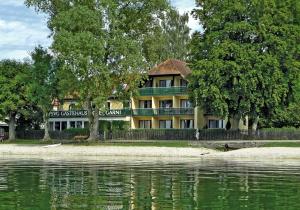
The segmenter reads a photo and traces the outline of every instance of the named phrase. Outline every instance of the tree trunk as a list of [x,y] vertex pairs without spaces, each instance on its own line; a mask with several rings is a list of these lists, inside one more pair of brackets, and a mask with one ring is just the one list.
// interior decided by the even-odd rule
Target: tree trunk
[[45,131],[43,139],[43,141],[46,141],[51,139],[49,133],[49,122],[48,113],[44,113],[43,119],[44,121],[45,126],[44,131]]
[[252,129],[252,134],[255,134],[256,132],[259,120],[259,116],[256,116],[256,117],[253,122],[252,124],[251,131]]
[[90,102],[87,103],[87,104],[89,120],[89,136],[88,141],[97,140],[99,136],[99,110],[100,109],[96,108],[93,110]]
[[230,130],[238,130],[240,128],[239,124],[240,126],[240,121],[241,117],[239,115],[235,115],[231,117],[230,120],[231,127]]
[[9,118],[9,140],[14,140],[16,139],[15,120],[16,114],[14,113],[10,113]]

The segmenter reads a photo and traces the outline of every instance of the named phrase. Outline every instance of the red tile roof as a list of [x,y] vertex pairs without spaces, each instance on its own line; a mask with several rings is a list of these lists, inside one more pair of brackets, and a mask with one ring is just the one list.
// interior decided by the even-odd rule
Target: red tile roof
[[191,71],[185,62],[179,60],[173,59],[169,59],[164,62],[158,65],[152,69],[148,72],[148,75],[152,76],[169,75],[180,75],[185,78],[187,76],[192,73],[191,72]]

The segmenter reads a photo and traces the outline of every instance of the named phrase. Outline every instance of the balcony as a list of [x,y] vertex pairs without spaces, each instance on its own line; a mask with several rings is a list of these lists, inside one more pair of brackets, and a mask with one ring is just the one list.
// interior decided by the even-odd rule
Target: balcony
[[188,92],[187,87],[181,86],[176,86],[172,87],[154,87],[140,88],[139,91],[140,96],[167,96],[180,95],[184,95],[188,94]]
[[136,109],[132,110],[132,115],[135,116],[168,116],[185,115],[194,115],[194,109],[192,108],[161,108],[157,109]]

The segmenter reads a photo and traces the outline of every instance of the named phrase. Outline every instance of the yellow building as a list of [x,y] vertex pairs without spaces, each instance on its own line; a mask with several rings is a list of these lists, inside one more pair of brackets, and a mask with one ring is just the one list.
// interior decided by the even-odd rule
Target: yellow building
[[188,97],[187,86],[188,84],[187,77],[191,72],[184,62],[176,60],[167,60],[149,71],[148,75],[148,79],[143,87],[139,89],[139,95],[131,98],[132,109],[131,128],[135,129],[138,128],[159,128],[163,129],[174,128],[178,129],[181,128],[185,129],[190,128],[194,128],[194,109]]
[[[189,99],[187,86],[188,84],[188,77],[191,72],[186,63],[178,60],[170,59],[153,68],[148,73],[148,78],[143,87],[140,87],[137,95],[131,97],[130,101],[127,106],[114,98],[110,98],[107,103],[109,110],[105,113],[101,113],[99,120],[105,120],[112,121],[116,120],[129,122],[131,129],[182,129],[225,128],[225,121],[217,117],[204,114],[199,108],[195,108]],[[63,104],[55,106],[55,110],[50,113],[50,129],[55,130],[63,130],[69,128],[83,128],[88,126],[87,111],[76,109],[76,102],[72,99],[65,99]]]

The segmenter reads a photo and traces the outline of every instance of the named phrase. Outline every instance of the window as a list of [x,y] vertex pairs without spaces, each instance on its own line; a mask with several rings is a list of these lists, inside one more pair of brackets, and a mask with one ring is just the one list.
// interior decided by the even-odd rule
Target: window
[[151,120],[139,120],[139,128],[150,129],[152,127],[151,124]]
[[172,87],[173,85],[173,80],[160,80],[159,83],[159,87]]
[[190,101],[186,99],[182,99],[181,102],[181,108],[191,108],[192,107],[192,103]]
[[75,123],[77,122],[73,121],[70,121],[70,128],[75,128]]
[[172,120],[160,120],[159,123],[159,128],[164,129],[169,129],[173,127],[172,124]]
[[208,128],[224,128],[224,121],[222,120],[209,120],[209,123]]
[[60,131],[60,122],[55,122],[55,129],[54,127],[55,131]]
[[188,86],[188,82],[186,80],[182,79],[180,79],[180,86],[187,87]]
[[111,103],[109,102],[107,102],[107,109],[111,109]]
[[152,101],[150,100],[140,100],[139,103],[139,108],[152,108]]
[[158,102],[160,103],[159,106],[161,108],[172,108],[173,106],[173,101],[171,100],[162,100]]
[[76,110],[76,105],[73,103],[69,105],[69,111],[74,110]]
[[67,122],[66,121],[62,121],[61,124],[61,128],[62,130],[66,130],[67,128]]
[[82,121],[76,121],[76,128],[82,128]]
[[182,129],[192,129],[194,126],[194,120],[190,120],[188,119],[186,120],[182,120],[180,121],[180,125]]
[[144,87],[152,87],[153,80],[152,82],[152,80],[148,80],[144,85]]

